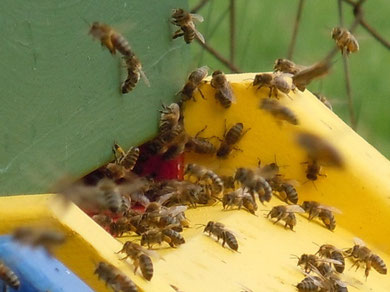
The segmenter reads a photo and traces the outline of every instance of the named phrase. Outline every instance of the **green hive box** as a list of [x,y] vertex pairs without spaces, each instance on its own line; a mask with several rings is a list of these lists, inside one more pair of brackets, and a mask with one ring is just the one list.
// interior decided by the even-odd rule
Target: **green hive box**
[[[111,146],[115,140],[126,148],[134,144],[140,144],[153,136],[157,130],[158,110],[162,102],[171,102],[182,85],[188,72],[190,46],[181,39],[172,40],[171,36],[175,29],[170,22],[170,16],[173,8],[186,8],[186,1],[174,0],[147,0],[131,1],[53,0],[31,1],[1,0],[0,5],[0,63],[1,97],[0,118],[0,195],[47,192],[52,184],[61,176],[68,175],[79,177],[100,166],[111,159]],[[151,84],[150,89],[141,80],[133,91],[125,95],[120,94],[120,84],[127,77],[121,55],[113,56],[88,34],[89,26],[94,20],[110,24],[128,40],[133,50],[143,64],[143,68]]]

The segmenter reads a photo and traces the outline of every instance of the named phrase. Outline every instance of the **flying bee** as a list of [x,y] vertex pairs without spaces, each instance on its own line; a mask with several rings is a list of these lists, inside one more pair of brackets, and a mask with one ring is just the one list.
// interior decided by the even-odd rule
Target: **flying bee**
[[356,266],[356,271],[360,267],[360,263],[365,263],[365,275],[367,279],[371,268],[372,266],[378,273],[383,274],[387,274],[387,268],[385,262],[377,255],[372,252],[365,244],[361,239],[355,238],[354,246],[345,252],[346,257],[351,257],[354,259],[354,263],[351,267]]
[[279,71],[283,73],[293,74],[294,75],[306,67],[299,65],[298,65],[293,62],[293,61],[286,59],[276,59],[274,65],[274,70],[275,72]]
[[338,150],[330,143],[323,138],[313,134],[309,133],[302,132],[297,135],[296,140],[298,144],[305,150],[307,154],[309,159],[317,162],[322,165],[331,166],[342,168],[344,165],[344,160],[342,156]]
[[282,105],[276,100],[270,99],[263,99],[261,103],[260,108],[267,111],[268,112],[277,119],[286,121],[290,123],[290,124],[297,125],[299,124],[298,119],[294,112],[290,109],[289,108]]
[[296,224],[296,219],[294,213],[304,213],[305,211],[298,205],[280,205],[272,208],[270,212],[268,213],[267,218],[271,216],[271,219],[276,218],[278,219],[273,223],[275,224],[281,220],[285,221],[285,228],[289,227],[293,232],[293,228]]
[[244,190],[240,188],[236,190],[225,194],[224,195],[222,199],[223,208],[226,209],[230,207],[237,206],[240,210],[242,206],[243,207],[248,210],[251,214],[255,214],[255,212],[257,209],[257,205],[253,200],[252,196],[248,193],[244,192]]
[[243,123],[236,123],[236,124],[232,126],[229,130],[226,131],[226,123],[225,125],[225,129],[223,137],[223,139],[219,148],[217,151],[217,157],[222,158],[227,158],[230,153],[234,150],[238,150],[240,149],[234,147],[250,129],[251,128],[249,128],[244,131],[244,128]]
[[117,50],[124,56],[128,56],[132,55],[132,51],[128,42],[124,37],[113,29],[108,25],[103,23],[94,22],[89,30],[89,34],[96,38],[100,40],[102,46],[104,46],[109,50],[112,55],[115,55]]
[[347,54],[353,53],[359,51],[359,44],[357,40],[352,33],[347,30],[347,29],[339,27],[336,27],[332,29],[331,37],[336,41],[337,48],[338,47],[342,53],[343,54]]
[[216,89],[215,95],[215,99],[225,108],[229,108],[236,98],[234,94],[230,84],[223,72],[219,70],[212,72],[212,78],[210,84],[212,87]]
[[173,39],[183,36],[186,43],[188,44],[192,42],[196,38],[203,43],[205,43],[204,37],[196,28],[194,21],[195,20],[199,22],[203,22],[203,17],[197,14],[192,14],[188,12],[183,9],[173,9],[172,18],[172,24],[177,25],[175,26],[181,27],[173,34]]
[[7,291],[7,286],[10,286],[12,288],[18,290],[20,286],[20,281],[18,277],[11,268],[9,268],[6,264],[1,261],[0,262],[0,280],[2,280],[6,285],[8,285],[2,290]]
[[210,187],[211,191],[211,193],[216,195],[222,193],[224,188],[223,183],[223,182],[219,176],[211,170],[199,165],[195,164],[192,163],[187,165],[185,170],[185,174],[188,178],[193,177],[195,177],[198,183],[203,181],[204,182]]
[[122,166],[126,169],[131,171],[134,167],[138,159],[139,155],[140,152],[138,147],[130,147],[130,148],[126,153],[118,144],[114,143],[113,149],[114,157],[115,155],[115,160],[117,164]]
[[292,78],[293,83],[300,91],[304,91],[311,81],[317,78],[327,75],[329,71],[332,64],[331,64],[329,60],[325,60],[317,63],[302,70],[294,74]]
[[287,96],[291,97],[287,94],[295,90],[295,85],[291,82],[290,84],[286,79],[291,77],[287,74],[276,74],[278,75],[271,73],[262,73],[256,75],[252,84],[253,86],[257,86],[257,90],[261,89],[263,87],[267,87],[270,89],[269,93],[269,97],[271,97],[273,93],[275,97],[278,98],[278,95],[279,91],[284,92]]
[[208,66],[204,66],[199,68],[192,72],[191,73],[188,78],[186,83],[183,88],[180,92],[183,101],[186,101],[191,99],[195,102],[194,94],[197,89],[200,94],[204,98],[203,94],[199,88],[200,85],[202,81],[208,74]]
[[212,235],[216,237],[218,242],[222,237],[223,242],[222,243],[223,248],[225,244],[225,243],[232,249],[236,251],[238,250],[238,243],[236,238],[232,232],[226,229],[224,224],[218,222],[210,221],[209,221],[205,228],[203,232],[208,232],[210,237]]
[[124,58],[127,70],[127,76],[126,80],[122,83],[121,88],[121,94],[125,94],[133,90],[141,77],[148,88],[149,86],[150,88],[150,83],[143,70],[142,69],[142,65],[140,61],[133,53],[130,54],[132,55],[126,56]]
[[40,246],[44,248],[47,252],[51,253],[53,247],[60,245],[64,243],[66,239],[65,235],[61,232],[55,230],[42,227],[30,227],[24,226],[26,227],[20,227],[14,230],[12,235],[12,239],[23,244],[29,245],[33,247],[37,247]]
[[255,201],[255,195],[257,193],[262,204],[265,201],[269,202],[272,197],[272,189],[270,185],[265,178],[260,175],[256,174],[254,170],[247,168],[238,168],[235,174],[234,179],[240,183],[244,189],[248,189],[249,192],[253,198],[254,203]]
[[333,108],[331,102],[323,95],[319,93],[313,93],[316,97],[319,100],[327,107],[332,111],[333,111]]
[[335,229],[336,225],[336,221],[333,213],[336,213],[341,214],[342,212],[336,208],[335,207],[327,206],[315,201],[304,201],[301,207],[309,214],[308,220],[310,221],[313,219],[318,216],[323,222],[325,226],[329,229],[333,231]]
[[341,273],[344,271],[345,267],[345,262],[343,254],[341,250],[330,244],[324,244],[320,246],[320,247],[316,254],[317,254],[321,257],[325,257],[331,259],[336,260],[340,262],[340,264],[338,264],[334,263],[334,267],[337,272]]
[[149,252],[139,245],[133,242],[129,241],[127,241],[123,246],[123,248],[117,253],[124,253],[127,255],[121,260],[124,260],[129,257],[133,260],[134,269],[134,273],[136,273],[138,269],[139,268],[140,268],[143,276],[146,280],[150,281],[153,276],[153,270],[154,272],[152,260],[149,255],[148,256]]
[[104,281],[108,285],[115,291],[119,291],[138,292],[138,289],[132,280],[123,274],[119,269],[112,265],[104,262],[99,262],[93,274],[97,274],[98,278]]

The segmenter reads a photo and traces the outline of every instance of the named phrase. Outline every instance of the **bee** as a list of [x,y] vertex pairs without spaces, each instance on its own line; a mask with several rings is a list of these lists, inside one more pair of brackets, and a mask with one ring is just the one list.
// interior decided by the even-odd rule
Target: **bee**
[[[6,264],[1,261],[0,262],[0,279],[7,285],[14,289],[18,290],[20,286],[20,281],[18,277],[11,268],[9,268]],[[4,291],[7,291],[6,285],[4,289]]]
[[275,72],[279,71],[283,73],[293,74],[294,75],[306,67],[299,65],[298,65],[293,62],[293,61],[286,59],[276,59],[274,65],[274,70]]
[[161,115],[159,123],[159,131],[163,133],[169,131],[171,131],[173,127],[177,125],[181,116],[180,111],[180,107],[177,103],[173,103],[168,106],[164,105],[162,105],[162,109],[160,111]]
[[311,270],[317,275],[315,276],[305,273],[306,277],[304,280],[306,283],[300,286],[304,289],[298,291],[321,291],[344,292],[348,292],[347,284],[340,280],[340,278],[332,271],[325,275],[322,275],[320,271],[316,267],[311,264],[308,264],[311,266]]
[[186,43],[188,44],[192,42],[196,38],[203,43],[205,43],[203,35],[197,30],[195,26],[194,21],[195,20],[199,22],[203,22],[203,17],[197,14],[192,14],[188,12],[183,9],[173,9],[172,18],[172,24],[177,25],[175,26],[181,27],[173,34],[173,39],[183,36]]
[[224,191],[222,190],[224,189],[223,182],[219,176],[211,170],[208,169],[202,166],[195,164],[188,164],[186,167],[185,171],[185,175],[189,178],[191,177],[195,177],[198,183],[202,181],[203,181],[208,185],[210,186],[212,194],[219,194]]
[[257,86],[257,90],[258,90],[265,86],[269,88],[270,89],[269,93],[269,97],[271,97],[273,93],[275,97],[278,98],[279,91],[283,92],[284,93],[289,97],[288,93],[295,90],[295,85],[292,83],[290,83],[285,79],[290,76],[286,74],[278,74],[266,73],[262,73],[256,75],[252,84],[253,86]]
[[198,90],[202,97],[204,98],[203,94],[199,88],[199,86],[204,78],[208,75],[208,68],[207,66],[203,66],[193,71],[189,76],[186,83],[180,92],[183,101],[186,101],[192,99],[194,102],[195,100],[194,96],[195,90]]
[[297,135],[296,140],[299,145],[305,150],[310,160],[312,160],[322,165],[332,166],[342,168],[344,165],[344,160],[342,156],[338,150],[330,143],[323,138],[316,135],[310,133],[306,133],[302,132]]
[[323,95],[319,93],[313,93],[316,97],[319,100],[327,107],[332,111],[333,111],[333,109],[332,105],[328,99]]
[[327,75],[329,71],[332,64],[331,64],[329,60],[325,60],[327,61],[322,61],[317,63],[302,70],[294,74],[292,78],[293,83],[300,91],[304,91],[311,81],[317,78]]
[[103,262],[99,262],[94,272],[98,277],[98,279],[105,281],[106,285],[108,285],[115,291],[119,291],[138,292],[139,290],[131,279],[121,273],[121,271],[114,266],[110,264]]
[[166,206],[189,204],[193,207],[195,207],[199,201],[199,196],[203,190],[202,186],[186,181],[171,180],[163,183],[165,184],[160,186],[162,194],[157,199],[158,202]]
[[234,94],[230,84],[223,72],[219,70],[212,72],[212,78],[210,83],[212,87],[216,89],[215,95],[215,99],[225,108],[229,108],[236,98]]
[[163,241],[164,242],[168,243],[171,247],[175,247],[184,243],[185,243],[185,241],[181,234],[175,231],[169,227],[165,227],[167,228],[161,229],[156,228],[146,231],[148,232],[143,233],[141,239],[141,246],[148,245],[148,248],[152,248],[153,244],[160,244],[160,246]]
[[117,163],[108,163],[105,167],[105,175],[109,178],[115,181],[120,181],[120,180],[125,178],[128,172],[127,171],[122,165],[118,165]]
[[222,158],[227,158],[229,154],[230,154],[232,150],[238,150],[238,148],[232,147],[239,142],[242,138],[250,129],[250,128],[246,129],[244,132],[243,128],[244,129],[243,123],[235,123],[237,124],[233,125],[230,129],[226,131],[226,123],[225,125],[225,129],[223,137],[223,139],[219,148],[217,151],[217,157]]
[[331,272],[331,268],[330,264],[337,265],[341,265],[341,262],[337,260],[326,258],[319,258],[318,256],[310,254],[303,254],[298,258],[298,262],[297,265],[299,266],[303,266],[303,268],[305,272],[309,272],[313,270],[313,267],[319,270],[321,275],[325,276]]
[[116,237],[121,237],[125,233],[132,231],[136,232],[137,231],[137,227],[133,225],[127,217],[121,217],[116,220],[111,222],[109,225],[109,229],[112,235],[113,235]]
[[131,55],[127,56],[124,57],[127,70],[127,76],[126,80],[122,83],[121,88],[121,94],[125,94],[133,90],[137,84],[140,78],[142,78],[147,87],[150,87],[150,83],[143,70],[142,69],[142,65],[140,61],[134,54],[135,53],[131,53]]
[[232,232],[226,229],[224,224],[218,222],[210,221],[209,221],[205,228],[203,232],[208,232],[210,237],[212,235],[216,236],[218,241],[222,238],[223,242],[222,243],[223,248],[225,244],[225,243],[232,249],[236,251],[238,250],[238,243],[236,238]]
[[317,254],[321,257],[325,257],[331,259],[336,260],[340,262],[340,264],[334,264],[334,267],[337,272],[342,273],[344,273],[343,272],[345,268],[345,262],[344,257],[342,251],[338,249],[334,246],[330,244],[324,244],[320,246],[320,247],[316,254]]
[[235,181],[233,176],[220,176],[221,179],[224,185],[224,189],[227,190],[229,189],[234,190],[235,188]]
[[377,255],[372,252],[365,244],[361,239],[355,238],[354,246],[346,251],[346,257],[353,257],[354,263],[351,267],[355,266],[357,267],[356,271],[360,267],[360,263],[364,263],[366,267],[365,268],[365,273],[366,279],[368,276],[372,266],[378,273],[383,274],[387,274],[387,268],[385,262]]
[[131,171],[134,167],[138,159],[140,151],[138,147],[130,147],[130,148],[126,153],[118,144],[114,143],[113,149],[114,157],[115,155],[115,160],[117,164],[122,166],[126,169]]
[[296,189],[292,183],[284,181],[281,177],[282,176],[275,176],[275,177],[269,180],[268,181],[270,185],[273,190],[278,192],[280,198],[287,203],[292,202],[290,203],[297,204],[298,202],[298,194]]
[[185,151],[185,146],[187,143],[189,138],[187,134],[184,130],[183,126],[182,129],[175,139],[170,145],[167,150],[163,153],[162,158],[165,160],[170,160],[175,158],[181,154]]
[[230,207],[237,206],[240,210],[242,206],[243,207],[248,210],[251,214],[255,214],[255,212],[257,209],[257,204],[253,201],[253,197],[248,193],[244,192],[244,190],[240,188],[236,190],[225,194],[224,195],[222,199],[223,208],[226,209]]
[[240,182],[244,189],[246,188],[252,196],[255,203],[255,193],[257,193],[262,204],[265,201],[269,202],[272,197],[272,189],[270,185],[266,179],[261,176],[257,174],[253,170],[246,168],[237,168],[234,178],[236,181]]
[[187,150],[190,151],[201,154],[212,154],[216,153],[217,150],[213,143],[210,142],[208,138],[203,138],[198,136],[208,127],[206,126],[201,130],[193,137],[189,137],[189,139],[186,145],[185,145]]
[[12,239],[23,244],[29,245],[33,247],[37,247],[39,246],[44,248],[47,252],[51,253],[52,248],[59,245],[64,243],[66,239],[64,234],[56,230],[46,228],[42,227],[30,227],[24,226],[26,227],[20,227],[14,230],[12,235]]
[[100,40],[102,46],[104,46],[109,50],[112,55],[115,55],[117,50],[124,56],[128,56],[132,55],[132,51],[128,42],[124,37],[113,29],[108,25],[103,23],[94,22],[89,30],[89,34],[96,38]]
[[330,230],[334,230],[336,226],[336,221],[333,213],[336,213],[341,214],[342,212],[336,208],[334,207],[323,205],[318,202],[314,201],[304,201],[301,207],[309,214],[308,220],[310,221],[313,219],[318,216],[323,222],[326,227]]
[[346,29],[340,27],[336,27],[332,29],[331,37],[336,41],[337,48],[338,47],[342,53],[343,54],[347,54],[353,53],[359,51],[359,44],[357,40],[353,35],[353,34]]
[[302,213],[305,211],[298,205],[280,205],[272,208],[270,212],[268,213],[267,217],[276,218],[278,219],[273,223],[275,224],[281,220],[285,221],[285,228],[289,227],[293,232],[293,228],[296,224],[296,219],[294,213]]
[[101,193],[101,198],[102,202],[101,203],[104,208],[108,209],[114,213],[118,213],[121,209],[122,205],[122,197],[118,187],[117,186],[112,180],[107,179],[104,179],[100,180],[97,186]]
[[143,276],[146,280],[150,281],[153,276],[153,264],[151,259],[146,250],[139,245],[133,242],[129,241],[127,241],[123,246],[123,248],[117,253],[124,253],[127,255],[121,260],[126,260],[129,256],[133,261],[134,268],[134,272],[135,274],[139,267],[140,268]]
[[93,215],[92,218],[96,223],[104,228],[108,228],[109,226],[113,221],[111,217],[107,215],[103,214],[95,214],[97,215]]
[[294,112],[290,109],[289,108],[282,105],[276,100],[268,99],[263,99],[260,106],[261,109],[265,110],[275,117],[275,118],[289,122],[290,124],[297,125],[299,124],[298,119]]

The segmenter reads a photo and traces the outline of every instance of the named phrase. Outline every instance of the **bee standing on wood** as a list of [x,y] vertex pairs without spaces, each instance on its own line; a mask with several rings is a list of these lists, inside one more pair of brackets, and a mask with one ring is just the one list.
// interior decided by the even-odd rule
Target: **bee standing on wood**
[[226,229],[225,225],[221,223],[212,221],[209,221],[205,228],[203,232],[207,232],[210,234],[208,235],[213,235],[216,237],[218,242],[222,237],[223,242],[222,243],[223,248],[225,244],[225,243],[232,249],[236,251],[238,250],[238,243],[236,238],[232,232]]
[[237,123],[230,128],[230,129],[226,131],[226,122],[225,124],[225,130],[224,134],[223,139],[219,148],[217,151],[217,157],[222,158],[227,158],[230,153],[234,150],[238,150],[238,148],[235,148],[234,145],[239,142],[242,138],[250,129],[251,128],[249,128],[244,131],[244,128],[243,123]]
[[289,227],[293,232],[293,228],[296,224],[296,219],[294,213],[304,213],[305,211],[298,205],[280,205],[272,208],[270,212],[268,213],[267,217],[276,218],[278,219],[273,223],[275,224],[281,220],[285,221],[285,228]]
[[299,124],[298,119],[294,112],[290,109],[289,108],[282,105],[276,100],[272,99],[263,99],[260,104],[260,108],[268,112],[277,119],[286,121],[291,124],[293,125],[297,125]]
[[337,48],[338,47],[339,48],[343,55],[353,53],[359,51],[359,44],[357,40],[353,35],[353,34],[346,29],[340,27],[336,27],[332,29],[331,37],[336,41]]
[[234,94],[230,84],[223,72],[219,70],[213,72],[212,77],[210,84],[216,90],[215,95],[215,99],[225,108],[229,108],[236,98]]
[[192,42],[196,38],[203,43],[205,42],[203,35],[197,30],[195,25],[194,20],[201,22],[205,21],[202,16],[197,14],[192,14],[184,10],[185,9],[173,9],[172,18],[172,24],[177,25],[175,26],[181,27],[173,34],[173,39],[183,36],[186,43],[188,44]]
[[310,221],[316,217],[318,216],[323,222],[328,229],[333,230],[335,229],[336,225],[336,221],[334,217],[333,213],[336,213],[341,214],[342,212],[336,208],[334,207],[323,205],[315,201],[304,201],[302,205],[302,207],[309,215],[308,220]]
[[271,97],[273,93],[275,97],[278,98],[278,95],[279,91],[285,93],[288,97],[292,98],[287,94],[291,91],[295,91],[295,85],[291,82],[290,84],[287,80],[287,78],[291,78],[289,74],[280,74],[266,73],[262,73],[256,75],[252,84],[253,86],[257,86],[257,90],[261,89],[263,87],[267,87],[270,89],[269,93],[269,97]]
[[274,70],[275,72],[279,72],[278,71],[285,73],[293,74],[294,75],[306,67],[299,65],[298,65],[294,63],[294,62],[287,59],[277,59],[276,61],[275,59]]
[[191,73],[188,78],[186,83],[183,88],[179,93],[181,94],[183,102],[188,100],[191,99],[195,102],[194,94],[196,90],[198,90],[202,97],[203,98],[204,98],[203,94],[199,88],[200,85],[202,81],[208,74],[208,66],[204,66],[199,68],[192,72]]
[[148,256],[148,251],[143,248],[139,245],[133,242],[129,241],[127,241],[123,246],[123,248],[117,253],[126,253],[126,256],[121,260],[123,260],[129,257],[133,260],[134,270],[135,274],[139,267],[140,268],[143,276],[146,280],[150,281],[153,276],[153,264],[151,259],[149,255]]
[[341,250],[330,244],[324,244],[320,246],[320,247],[316,254],[317,254],[321,257],[325,257],[331,259],[336,260],[340,262],[340,264],[338,264],[334,263],[334,267],[337,272],[341,273],[344,271],[345,267],[345,262],[343,254]]
[[354,238],[355,243],[354,246],[345,252],[346,257],[353,257],[354,263],[352,267],[356,265],[357,269],[360,267],[360,263],[365,263],[365,275],[367,279],[372,266],[378,273],[383,274],[387,274],[387,268],[385,263],[382,258],[372,252],[365,244],[360,238]]
[[11,268],[9,268],[6,264],[1,261],[0,262],[0,280],[2,280],[7,286],[3,289],[4,291],[8,291],[7,288],[8,285],[9,286],[14,289],[18,290],[20,286],[20,281],[18,277]]

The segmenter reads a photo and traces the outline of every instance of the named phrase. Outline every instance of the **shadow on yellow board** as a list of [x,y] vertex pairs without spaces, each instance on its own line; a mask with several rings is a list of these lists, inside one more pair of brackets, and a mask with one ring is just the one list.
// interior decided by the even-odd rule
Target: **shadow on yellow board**
[[[278,125],[273,118],[258,108],[259,100],[268,94],[268,90],[255,91],[245,79],[253,78],[253,74],[227,76],[231,81],[238,101],[227,111],[218,105],[213,96],[214,90],[207,84],[201,88],[207,100],[197,97],[197,102],[188,102],[185,112],[185,121],[188,132],[193,135],[207,125],[204,137],[223,134],[225,118],[228,126],[240,121],[251,128],[238,145],[243,151],[236,151],[226,160],[197,155],[187,155],[187,161],[206,165],[220,174],[232,174],[238,166],[252,167],[256,165],[259,157],[264,163],[274,162],[275,156],[279,165],[287,165],[281,170],[285,176],[302,182],[298,189],[300,200],[313,199],[341,209],[344,213],[336,217],[338,225],[333,233],[316,221],[308,222],[305,216],[298,215],[294,232],[283,228],[282,223],[274,224],[265,217],[271,207],[282,203],[275,198],[264,206],[260,206],[255,216],[243,210],[224,211],[220,205],[191,209],[186,212],[192,226],[183,232],[186,243],[175,249],[164,244],[157,248],[161,258],[154,259],[154,276],[149,283],[138,274],[134,274],[131,260],[122,261],[117,253],[121,248],[121,243],[112,237],[73,204],[65,214],[59,206],[53,203],[51,195],[19,196],[0,198],[0,217],[4,218],[0,227],[0,234],[10,233],[15,227],[32,222],[48,222],[66,233],[68,240],[66,244],[56,250],[55,255],[67,266],[96,291],[107,291],[107,287],[92,274],[96,263],[102,259],[118,267],[132,279],[142,291],[175,291],[173,286],[180,291],[296,291],[295,285],[304,278],[293,255],[316,252],[319,244],[329,243],[341,248],[351,247],[355,236],[362,238],[374,252],[381,256],[386,263],[390,264],[390,227],[389,184],[390,166],[388,161],[308,92],[291,94],[293,101],[284,96],[280,100],[298,114],[301,126]],[[327,138],[341,151],[347,163],[345,170],[323,169],[328,176],[313,183],[306,183],[304,168],[301,164],[305,159],[305,155],[293,142],[294,134],[300,130],[311,131]],[[349,284],[349,291],[390,291],[390,275],[381,275],[373,269],[366,281],[363,270],[350,270],[352,263],[347,259],[344,280]],[[221,243],[203,233],[203,227],[197,224],[206,224],[210,220],[222,222],[235,233],[239,244],[238,252],[222,247]],[[139,236],[122,237],[120,241],[139,240]]]

